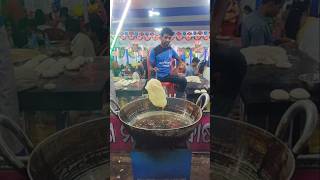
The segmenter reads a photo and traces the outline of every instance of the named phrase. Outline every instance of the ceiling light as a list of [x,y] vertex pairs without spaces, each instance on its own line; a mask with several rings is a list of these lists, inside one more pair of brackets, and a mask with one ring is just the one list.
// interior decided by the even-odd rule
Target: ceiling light
[[160,15],[160,12],[156,11],[153,11],[153,9],[148,11],[149,15],[149,17],[158,16]]
[[162,29],[163,28],[154,28],[154,30],[160,32]]
[[119,34],[120,34],[120,32],[122,28],[123,24],[128,12],[129,8],[131,4],[131,0],[128,0],[123,13],[121,18],[120,22],[116,31],[115,37],[112,42],[110,50],[110,55],[113,49]]

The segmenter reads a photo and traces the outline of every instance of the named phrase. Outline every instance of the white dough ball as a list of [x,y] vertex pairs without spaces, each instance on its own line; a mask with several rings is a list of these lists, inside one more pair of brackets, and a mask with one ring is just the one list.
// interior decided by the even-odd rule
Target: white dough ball
[[310,98],[310,93],[304,89],[302,88],[298,88],[294,89],[290,91],[290,96],[295,99],[306,99]]
[[275,89],[277,90],[273,90],[270,94],[271,99],[276,100],[288,100],[290,97],[288,92],[282,89]]

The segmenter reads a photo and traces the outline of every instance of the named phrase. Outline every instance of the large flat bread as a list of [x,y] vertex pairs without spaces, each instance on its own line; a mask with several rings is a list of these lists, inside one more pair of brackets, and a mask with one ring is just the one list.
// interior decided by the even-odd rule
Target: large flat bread
[[62,58],[58,60],[55,64],[50,67],[45,71],[44,71],[41,73],[42,77],[47,78],[53,78],[58,77],[62,72],[63,74],[66,65],[71,62],[71,59],[67,58]]
[[37,66],[36,66],[35,70],[40,74],[41,74],[46,71],[52,66],[56,63],[56,60],[52,58],[48,58],[50,59],[47,59],[41,63]]
[[201,83],[201,81],[199,76],[187,76],[186,78],[187,82]]
[[150,79],[147,83],[145,88],[148,92],[149,99],[154,106],[163,108],[167,105],[167,101],[166,97],[167,97],[164,89],[160,81],[156,79]]
[[275,65],[276,67],[283,68],[291,68],[292,66],[288,59],[287,55],[286,50],[280,47],[267,46],[263,45],[264,46],[258,46],[245,48],[241,49],[241,52],[245,57],[248,65],[264,64],[265,65]]
[[66,65],[66,69],[69,70],[76,70],[80,69],[81,66],[87,62],[87,58],[80,56],[78,57],[77,57],[71,62]]

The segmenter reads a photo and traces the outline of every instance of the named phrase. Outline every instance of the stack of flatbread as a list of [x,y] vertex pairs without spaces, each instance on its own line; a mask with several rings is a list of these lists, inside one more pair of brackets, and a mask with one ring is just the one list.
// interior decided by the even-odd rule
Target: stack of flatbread
[[201,83],[200,77],[196,76],[187,76],[186,78],[187,82]]
[[268,46],[263,45],[263,46],[250,47],[241,49],[241,53],[245,56],[248,65],[264,64],[265,65],[274,65],[279,68],[291,68],[292,66],[293,65],[289,62],[286,50],[280,47]]

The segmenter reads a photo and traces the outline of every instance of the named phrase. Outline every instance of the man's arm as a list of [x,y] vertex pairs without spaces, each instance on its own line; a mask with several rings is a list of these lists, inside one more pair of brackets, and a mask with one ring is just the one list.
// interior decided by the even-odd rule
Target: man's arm
[[150,65],[153,67],[155,67],[155,53],[153,48],[150,52],[149,59]]
[[274,45],[281,46],[283,46],[291,48],[297,48],[298,46],[297,42],[295,40],[284,37],[285,38],[281,38],[274,41]]
[[158,70],[156,66],[156,58],[155,53],[153,48],[150,52],[149,59],[150,66],[152,67],[151,70],[156,71]]
[[179,56],[175,50],[173,50],[173,57],[179,61],[179,63],[183,62],[182,58]]

